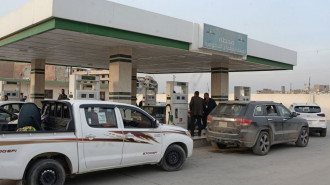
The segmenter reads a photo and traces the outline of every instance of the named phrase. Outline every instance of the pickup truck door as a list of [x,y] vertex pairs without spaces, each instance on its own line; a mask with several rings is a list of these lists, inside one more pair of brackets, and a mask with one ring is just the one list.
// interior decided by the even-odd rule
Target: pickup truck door
[[123,157],[122,165],[129,165],[143,163],[154,162],[158,162],[161,157],[161,150],[162,136],[160,128],[153,128],[153,118],[146,113],[140,109],[133,107],[127,106],[120,106],[119,109],[121,114],[123,127],[124,140]]
[[99,105],[86,104],[80,106],[80,118],[82,130],[82,137],[79,141],[83,143],[83,153],[87,171],[91,170],[109,168],[121,165],[122,157],[123,144],[122,129],[121,125],[117,122],[120,115],[119,111],[115,111],[115,106],[103,104]]

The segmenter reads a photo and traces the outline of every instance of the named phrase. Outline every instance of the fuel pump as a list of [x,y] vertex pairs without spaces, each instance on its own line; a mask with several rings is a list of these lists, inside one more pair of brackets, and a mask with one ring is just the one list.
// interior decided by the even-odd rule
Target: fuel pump
[[251,94],[251,90],[250,87],[239,86],[235,86],[234,88],[234,92],[235,100],[238,101],[250,101]]
[[99,100],[100,98],[100,79],[98,76],[84,75],[72,74],[71,76],[70,74],[69,89],[69,98],[75,100]]
[[183,82],[169,81],[167,82],[166,101],[166,124],[171,124],[182,127],[186,129],[188,128],[188,82]]
[[147,75],[147,76],[138,78],[139,83],[141,84],[140,87],[142,87],[142,91],[141,91],[143,96],[142,101],[142,107],[140,107],[151,115],[161,123],[165,123],[165,106],[160,104],[157,104],[156,100],[156,96],[158,92],[158,84],[152,77]]
[[18,101],[20,100],[21,84],[20,82],[10,81],[1,81],[1,84],[0,88],[1,96],[7,95],[9,101]]
[[142,90],[143,97],[142,102],[142,106],[155,106],[156,104],[156,95],[158,92],[158,84],[152,77],[147,75],[147,76],[141,79],[140,83],[143,83]]

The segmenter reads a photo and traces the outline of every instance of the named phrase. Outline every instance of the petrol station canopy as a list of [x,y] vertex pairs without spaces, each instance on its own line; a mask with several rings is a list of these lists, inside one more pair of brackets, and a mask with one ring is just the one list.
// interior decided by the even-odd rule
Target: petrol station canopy
[[149,73],[153,74],[174,73],[211,72],[211,63],[229,60],[228,72],[250,71],[291,70],[297,63],[297,52],[252,39],[247,35],[204,23],[199,24],[111,2],[104,0],[33,0],[22,7],[0,19],[0,61],[30,62],[34,59],[45,59],[47,64],[92,68],[109,69],[109,51],[111,47],[123,46],[132,48],[132,63],[139,73]]

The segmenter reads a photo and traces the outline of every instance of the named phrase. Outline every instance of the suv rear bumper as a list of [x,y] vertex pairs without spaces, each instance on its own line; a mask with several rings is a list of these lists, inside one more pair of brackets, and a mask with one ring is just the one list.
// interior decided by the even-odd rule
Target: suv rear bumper
[[236,145],[240,147],[252,147],[254,146],[254,142],[249,141],[251,140],[246,140],[247,136],[246,138],[247,133],[233,134],[221,133],[217,132],[213,132],[209,130],[207,130],[207,138],[209,141],[213,141],[217,143],[220,143],[226,145]]
[[319,132],[327,129],[328,128],[318,127],[309,127],[309,131],[312,132]]

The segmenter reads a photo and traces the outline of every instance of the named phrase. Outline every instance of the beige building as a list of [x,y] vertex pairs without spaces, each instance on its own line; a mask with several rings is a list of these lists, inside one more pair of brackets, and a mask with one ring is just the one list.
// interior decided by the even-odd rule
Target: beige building
[[[65,66],[45,65],[45,98],[50,99],[57,99],[61,91],[61,89],[65,89],[67,95],[69,87],[69,80],[70,68]],[[21,92],[29,98],[30,92],[30,81],[31,65],[28,63],[21,63],[0,61],[1,66],[0,71],[0,81],[16,81],[21,83]],[[88,75],[99,76],[100,78],[100,100],[109,100],[108,96],[106,96],[109,92],[109,70],[92,69],[84,68],[72,68],[72,74]],[[12,85],[7,88],[14,88]]]
[[[69,87],[69,80],[70,68],[65,66],[45,65],[45,98],[50,99],[57,99],[61,91],[61,89],[65,89],[67,95]],[[21,82],[21,92],[29,98],[30,92],[30,81],[31,65],[28,63],[19,63],[0,61],[2,67],[0,69],[0,81],[16,81]],[[72,68],[72,74],[91,75],[99,76],[101,82],[100,100],[108,100],[108,96],[105,95],[109,92],[108,88],[109,80],[109,71],[107,70],[92,69],[82,68]],[[10,86],[7,88],[15,88]]]
[[279,94],[283,92],[279,91],[278,91],[270,89],[265,88],[261,90],[257,90],[257,94]]
[[315,87],[313,88],[314,92],[325,93],[329,93],[329,85],[317,85],[319,84],[313,86]]
[[[30,87],[31,65],[28,63],[20,63],[12,62],[0,61],[1,65],[0,72],[0,81],[16,81],[21,83],[21,92],[29,98],[30,96]],[[45,98],[50,99],[56,99],[60,93],[62,89],[68,90],[69,84],[68,79],[68,75],[67,67],[63,66],[45,65]],[[10,86],[8,88],[15,88]]]

